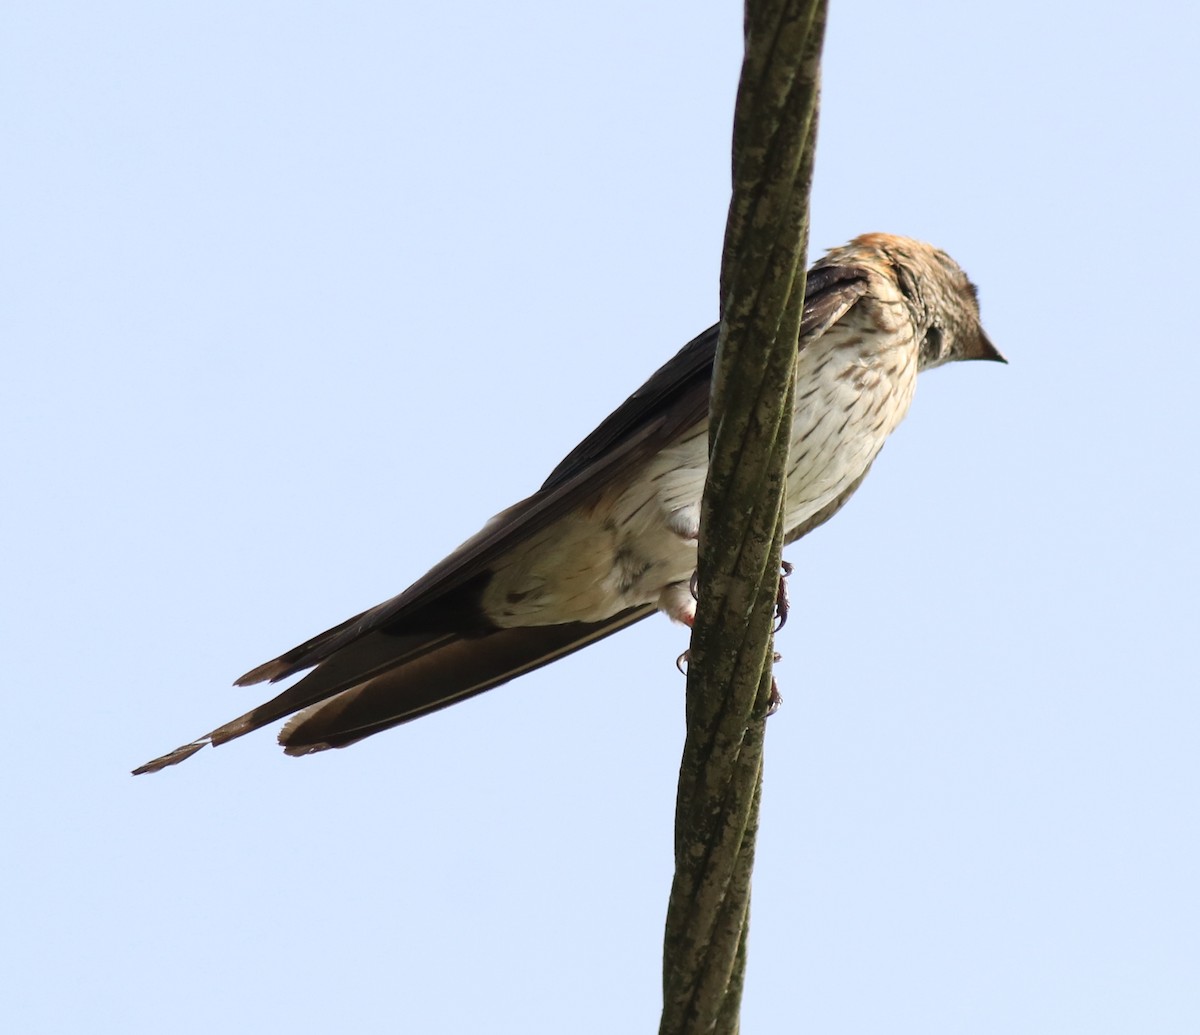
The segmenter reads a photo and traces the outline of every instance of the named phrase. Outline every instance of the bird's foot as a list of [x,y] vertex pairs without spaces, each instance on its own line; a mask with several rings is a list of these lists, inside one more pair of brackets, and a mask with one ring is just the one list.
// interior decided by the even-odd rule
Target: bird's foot
[[783,698],[779,690],[777,680],[772,676],[771,686],[764,718],[774,715],[780,708],[783,702]]
[[787,591],[786,580],[793,572],[793,565],[786,561],[781,561],[781,572],[778,584],[775,609],[776,622],[775,631],[781,630],[786,623],[790,608]]
[[[766,710],[764,714],[764,718],[769,717],[777,712],[783,703],[783,698],[778,686],[777,678],[772,673],[771,683]],[[778,652],[773,652],[773,663],[777,663],[782,659],[782,655]]]

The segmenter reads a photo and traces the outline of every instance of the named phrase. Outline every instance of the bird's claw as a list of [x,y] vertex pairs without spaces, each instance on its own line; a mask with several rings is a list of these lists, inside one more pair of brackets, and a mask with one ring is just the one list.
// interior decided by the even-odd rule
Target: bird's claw
[[786,623],[790,608],[785,580],[791,575],[794,569],[792,564],[786,561],[781,561],[781,574],[779,578],[775,609],[776,623],[774,631],[779,632]]
[[[764,714],[764,718],[769,717],[777,712],[781,706],[783,701],[776,678],[772,674],[770,690],[767,703],[767,707]],[[777,663],[782,659],[782,655],[778,652],[773,652],[773,663]]]
[[783,703],[783,699],[778,687],[777,681],[772,677],[771,687],[764,717],[769,717],[776,713]]

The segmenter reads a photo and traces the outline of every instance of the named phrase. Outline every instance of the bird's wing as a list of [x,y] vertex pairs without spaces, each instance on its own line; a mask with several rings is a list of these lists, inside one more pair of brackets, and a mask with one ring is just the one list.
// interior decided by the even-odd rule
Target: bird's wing
[[[698,423],[707,415],[711,372],[720,325],[714,325],[689,342],[597,427],[554,470],[537,493],[494,517],[484,528],[400,594],[328,630],[238,678],[237,686],[280,680],[315,665],[353,641],[374,630],[402,622],[405,617],[426,610],[434,602],[487,573],[494,559],[598,494],[616,478],[634,469],[684,430]],[[869,273],[858,266],[816,266],[808,275],[805,307],[800,330],[800,347],[829,329],[867,289]]]
[[[468,612],[497,557],[596,495],[618,477],[630,472],[685,430],[706,419],[712,367],[719,327],[715,325],[699,335],[664,365],[558,465],[537,493],[503,512],[401,594],[326,631],[238,679],[236,686],[279,680],[315,666],[316,670],[271,700],[193,742],[138,768],[137,774],[176,764],[210,743],[220,744],[303,708],[280,737],[292,754],[342,745],[481,692],[574,651],[653,613],[653,605],[627,610],[601,622],[500,630]],[[800,338],[801,348],[837,321],[867,289],[868,272],[854,266],[824,266],[810,272]],[[807,524],[805,531],[832,516],[856,485]]]

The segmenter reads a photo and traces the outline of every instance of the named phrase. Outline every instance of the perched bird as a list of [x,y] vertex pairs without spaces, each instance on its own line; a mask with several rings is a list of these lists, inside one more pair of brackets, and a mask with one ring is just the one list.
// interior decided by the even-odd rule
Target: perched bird
[[[536,493],[506,510],[401,594],[307,641],[236,680],[240,687],[314,670],[274,698],[200,738],[134,770],[138,775],[178,763],[208,744],[219,745],[291,714],[278,739],[288,754],[299,755],[348,744],[500,685],[645,618],[656,609],[690,625],[701,495],[706,475],[709,390],[718,330],[715,325],[687,344],[562,461]],[[1004,360],[981,329],[976,289],[948,254],[915,240],[875,232],[830,252],[809,271],[797,362],[795,406],[785,499],[788,543],[832,517],[861,482],[881,448],[908,410],[919,371],[960,359]]]

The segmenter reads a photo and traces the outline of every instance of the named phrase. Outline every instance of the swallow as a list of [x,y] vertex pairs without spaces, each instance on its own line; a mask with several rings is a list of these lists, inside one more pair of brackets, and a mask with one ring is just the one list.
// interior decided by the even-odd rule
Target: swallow
[[[344,746],[482,693],[581,649],[659,611],[690,626],[701,498],[707,470],[709,393],[719,330],[717,324],[690,341],[564,458],[535,493],[502,512],[402,593],[302,643],[235,680],[237,687],[304,677],[245,714],[133,771],[139,775],[177,764],[207,745],[220,745],[289,716],[278,738],[287,755],[301,755]],[[794,412],[784,505],[788,544],[832,518],[862,483],[883,444],[909,410],[918,372],[958,360],[1005,360],[981,328],[976,288],[949,255],[923,242],[875,232],[830,252],[809,271],[798,345]]]

